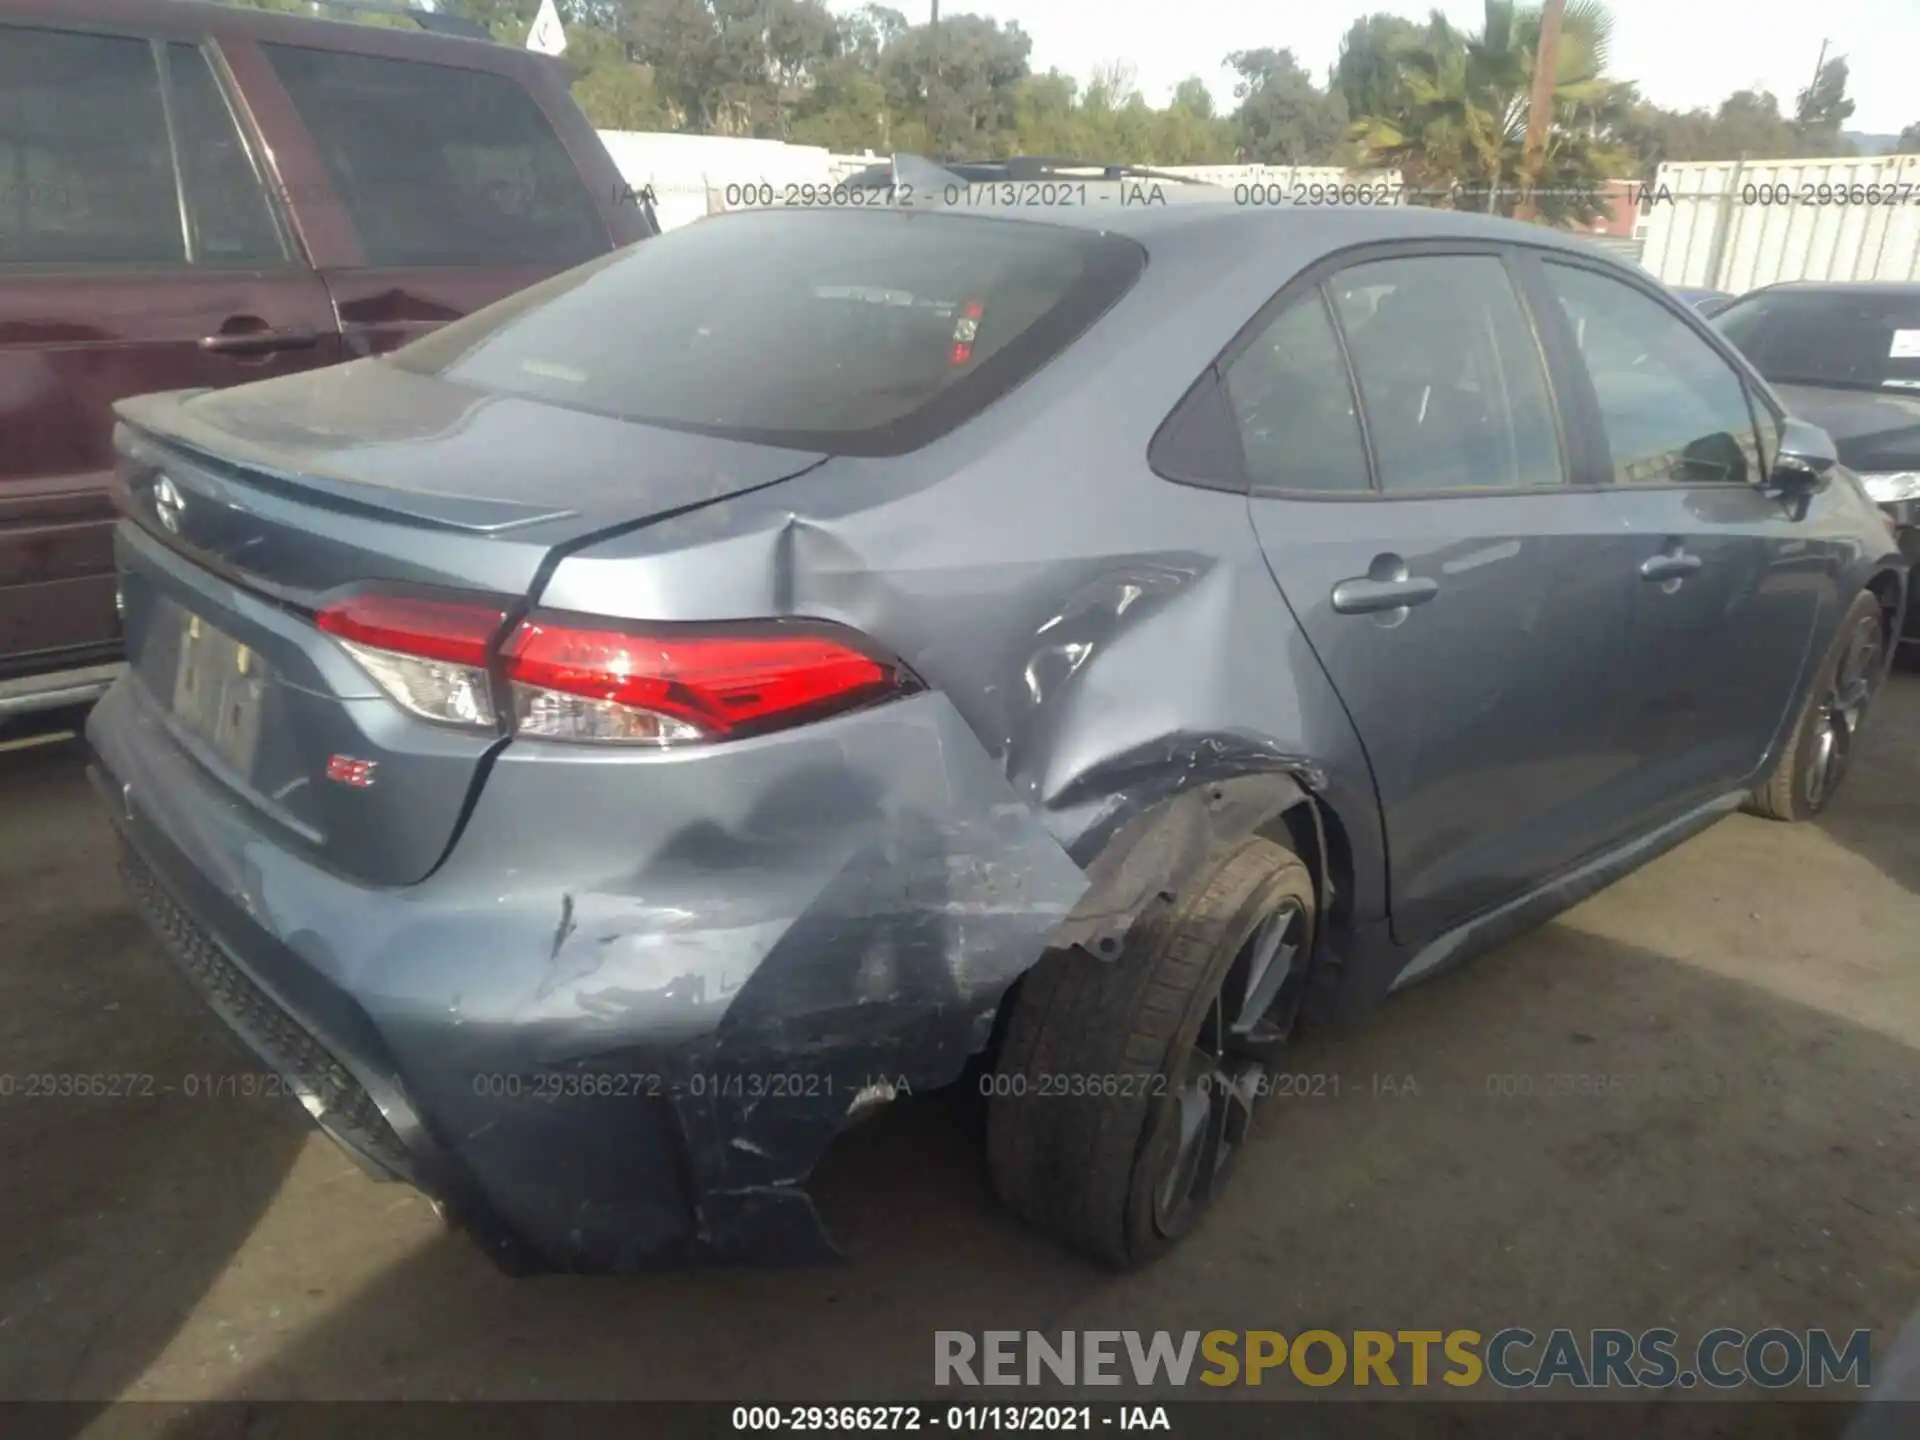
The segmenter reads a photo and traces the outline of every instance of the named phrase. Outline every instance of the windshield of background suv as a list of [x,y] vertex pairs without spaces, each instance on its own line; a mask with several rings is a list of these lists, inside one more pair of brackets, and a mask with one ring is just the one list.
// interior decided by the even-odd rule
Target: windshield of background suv
[[1904,291],[1881,294],[1859,291],[1762,291],[1737,302],[1714,317],[1714,323],[1771,383],[1875,389],[1920,390],[1920,294]]
[[459,383],[623,418],[742,439],[850,454],[897,454],[924,444],[1019,384],[1069,343],[1133,282],[1145,262],[1141,247],[1118,236],[1018,220],[865,210],[830,212],[757,211],[703,220],[569,272],[392,353],[391,364]]

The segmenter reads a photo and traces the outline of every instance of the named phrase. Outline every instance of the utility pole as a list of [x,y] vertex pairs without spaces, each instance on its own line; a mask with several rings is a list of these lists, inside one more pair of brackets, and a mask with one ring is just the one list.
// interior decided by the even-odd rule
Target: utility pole
[[1823,38],[1813,77],[1808,88],[1799,99],[1796,105],[1796,121],[1804,123],[1809,107],[1813,102],[1817,93],[1824,68],[1825,58],[1831,41]]
[[1531,221],[1538,214],[1534,193],[1543,163],[1545,145],[1550,124],[1557,67],[1557,57],[1565,0],[1546,0],[1542,16],[1533,74],[1522,160],[1523,193],[1515,217]]
[[933,143],[936,108],[934,102],[934,88],[939,76],[939,0],[931,0],[929,32],[929,74],[927,84],[927,129],[929,146]]

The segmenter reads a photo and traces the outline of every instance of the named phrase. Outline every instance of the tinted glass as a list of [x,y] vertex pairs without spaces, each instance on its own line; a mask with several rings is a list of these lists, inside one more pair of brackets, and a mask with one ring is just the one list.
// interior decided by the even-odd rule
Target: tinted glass
[[206,57],[194,47],[177,43],[168,46],[168,76],[197,263],[208,265],[245,265],[278,263],[287,259],[286,247],[251,157]]
[[1367,461],[1344,359],[1318,289],[1286,308],[1226,370],[1226,385],[1254,490],[1365,492],[1370,486]]
[[157,68],[151,47],[142,40],[0,26],[0,263],[130,264],[184,262],[185,248]]
[[1378,261],[1344,270],[1329,283],[1359,384],[1382,490],[1400,491],[1548,486],[1565,483],[1564,466],[1544,366],[1530,324],[1500,260],[1491,256],[1436,256]]
[[1544,269],[1574,332],[1596,393],[1612,458],[1615,484],[1749,483],[1760,475],[1758,442],[1743,382],[1736,371],[1703,339],[1657,301],[1621,281],[1584,269],[1549,262]]
[[1827,292],[1762,291],[1737,302],[1716,316],[1715,324],[1771,383],[1920,391],[1920,292],[1831,291]]
[[1145,259],[1136,244],[1117,237],[1026,222],[897,211],[825,212],[760,211],[713,218],[668,233],[516,295],[393,353],[390,362],[477,387],[628,418],[719,434],[857,453],[885,453],[912,448],[1002,395],[1063,347],[1129,285]]
[[368,265],[571,265],[608,250],[611,241],[579,174],[533,98],[512,80],[496,74],[383,58],[266,44],[264,49],[312,133],[332,180],[358,232]]

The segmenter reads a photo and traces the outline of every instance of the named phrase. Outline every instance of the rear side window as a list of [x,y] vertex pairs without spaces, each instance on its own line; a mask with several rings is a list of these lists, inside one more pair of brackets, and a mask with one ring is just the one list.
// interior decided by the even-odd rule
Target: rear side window
[[1240,437],[1250,483],[1255,491],[1365,492],[1370,488],[1368,463],[1343,356],[1320,291],[1316,289],[1285,308],[1225,370],[1229,402]]
[[1543,268],[1569,322],[1591,378],[1612,458],[1615,484],[1748,483],[1761,474],[1759,444],[1742,377],[1707,342],[1656,301],[1622,282],[1583,268],[1548,261]]
[[1566,482],[1558,429],[1539,346],[1502,262],[1492,255],[1410,257],[1365,263],[1343,270],[1328,282],[1359,384],[1383,492],[1520,488],[1558,485]]
[[748,211],[702,220],[527,290],[392,353],[387,362],[479,388],[670,427],[846,454],[893,454],[919,447],[1007,393],[1064,348],[1135,280],[1145,252],[1126,238],[1026,221],[887,210],[798,211]]
[[267,44],[263,48],[313,136],[332,181],[358,233],[368,266],[573,265],[610,249],[610,237],[577,170],[535,100],[513,80],[499,74],[385,58]]
[[61,264],[157,264],[185,262],[186,251],[158,70],[152,47],[144,40],[0,26],[0,263]]

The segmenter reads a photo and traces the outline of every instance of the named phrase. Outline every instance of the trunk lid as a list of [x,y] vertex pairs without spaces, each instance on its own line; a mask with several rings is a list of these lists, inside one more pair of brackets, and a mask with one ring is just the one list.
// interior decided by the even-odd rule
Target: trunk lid
[[494,597],[506,612],[525,604],[563,554],[608,535],[791,477],[820,464],[823,454],[700,436],[471,389],[367,361],[237,389],[140,397],[120,403],[117,552],[129,665],[160,726],[292,844],[340,872],[377,885],[406,885],[432,872],[452,840],[487,759],[504,734],[440,725],[405,712],[340,645],[313,625],[312,614],[330,599],[367,587],[452,591]]

